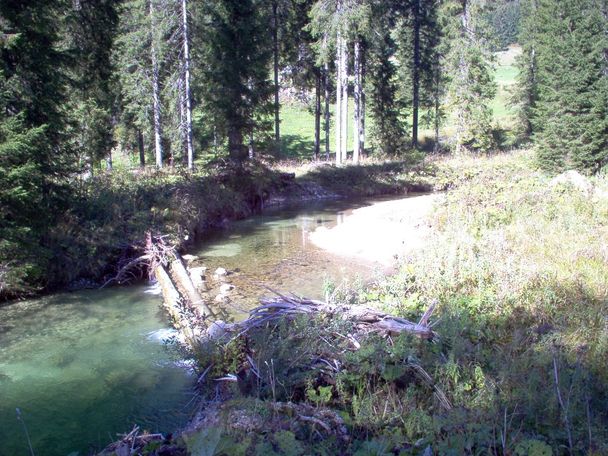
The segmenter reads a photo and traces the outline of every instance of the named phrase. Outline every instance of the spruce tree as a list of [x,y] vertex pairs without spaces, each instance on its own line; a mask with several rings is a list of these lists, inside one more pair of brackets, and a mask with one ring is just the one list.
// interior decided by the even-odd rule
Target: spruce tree
[[398,95],[399,84],[397,67],[395,58],[398,48],[392,32],[396,28],[397,18],[392,4],[388,3],[373,4],[372,15],[372,22],[377,25],[373,33],[369,34],[367,91],[370,111],[373,119],[373,124],[370,132],[372,145],[381,152],[388,155],[395,155],[404,151],[407,146],[406,126],[402,115],[404,108],[403,101]]
[[201,13],[205,18],[205,24],[202,28],[205,40],[198,49],[197,54],[200,64],[201,83],[199,87],[202,94],[204,108],[214,120],[214,126],[218,134],[227,137],[229,153],[232,158],[240,162],[248,157],[248,145],[253,146],[253,139],[265,139],[270,125],[268,119],[273,110],[271,101],[272,87],[269,77],[272,55],[271,35],[268,31],[270,9],[266,7],[264,0],[213,0],[206,4]]
[[532,133],[532,117],[538,96],[537,79],[537,69],[536,16],[536,10],[537,0],[522,0],[520,7],[521,15],[520,30],[518,38],[522,51],[516,59],[515,65],[518,71],[514,91],[511,97],[510,102],[515,111],[517,120],[515,127],[515,132],[520,139],[529,139]]
[[74,157],[64,134],[68,119],[63,107],[69,82],[67,67],[69,60],[60,40],[63,13],[67,5],[62,2],[0,2],[0,23],[2,30],[0,41],[0,214],[0,298],[10,290],[13,294],[32,292],[32,286],[42,285],[43,272],[51,252],[43,246],[43,238],[58,213],[64,210],[64,201],[70,197],[66,189],[66,180],[75,170]]
[[522,0],[496,0],[488,3],[488,8],[485,15],[492,34],[492,43],[497,50],[504,49],[518,41],[520,31],[521,19],[521,4]]
[[608,15],[606,11],[606,3],[599,0],[538,0],[532,24],[535,28],[534,45],[536,63],[535,82],[537,92],[535,105],[531,115],[533,138],[541,165],[547,169],[560,170],[573,167],[595,173],[608,163],[608,58],[606,54],[608,47]]
[[447,47],[444,70],[449,75],[448,88],[448,107],[455,127],[454,146],[456,153],[487,151],[493,147],[492,124],[492,112],[489,104],[495,95],[496,87],[492,73],[491,58],[483,14],[487,3],[483,0],[449,0],[442,6],[446,24],[446,38],[445,43]]
[[82,1],[73,2],[71,8],[66,16],[66,28],[63,41],[70,59],[70,77],[72,89],[67,103],[70,120],[69,127],[66,132],[72,147],[82,163],[92,170],[102,158],[108,158],[108,164],[113,143],[112,119],[116,101],[115,85],[113,83],[113,70],[111,62],[111,55],[118,19],[115,0],[101,0],[96,2]]
[[406,106],[411,107],[412,129],[412,146],[418,147],[418,134],[420,124],[427,126],[431,125],[435,115],[435,84],[437,65],[439,58],[439,46],[442,33],[438,17],[439,2],[435,0],[410,0],[399,7],[400,18],[396,34],[398,46],[400,85],[401,98]]
[[151,40],[149,10],[146,0],[128,0],[122,6],[120,12],[119,30],[112,56],[118,82],[120,86],[120,99],[121,139],[123,143],[137,142],[140,156],[140,164],[145,164],[145,156],[143,152],[152,141],[154,134],[152,127],[152,86],[150,50]]

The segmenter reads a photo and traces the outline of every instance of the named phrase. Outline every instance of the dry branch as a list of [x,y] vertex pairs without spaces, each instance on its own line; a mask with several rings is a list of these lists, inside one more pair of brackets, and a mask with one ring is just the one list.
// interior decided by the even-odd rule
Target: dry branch
[[301,314],[313,314],[320,313],[350,321],[356,324],[361,331],[376,331],[391,335],[395,335],[403,333],[409,333],[425,339],[431,339],[436,335],[429,325],[428,321],[434,308],[434,303],[430,306],[419,323],[415,323],[402,318],[396,317],[377,310],[358,306],[351,306],[339,304],[331,304],[319,301],[293,296],[287,296],[274,291],[277,297],[271,298],[264,298],[260,300],[261,305],[251,311],[248,319],[236,325],[242,331],[246,331],[251,328],[259,326],[270,321]]

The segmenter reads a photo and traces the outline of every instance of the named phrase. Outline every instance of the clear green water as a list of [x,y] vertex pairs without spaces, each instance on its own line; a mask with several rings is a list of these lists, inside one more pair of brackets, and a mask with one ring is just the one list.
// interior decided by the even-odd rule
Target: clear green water
[[236,272],[228,276],[228,280],[237,288],[232,292],[229,313],[243,315],[246,310],[256,306],[261,295],[272,295],[264,286],[280,292],[289,292],[315,299],[324,298],[325,284],[338,285],[344,281],[351,282],[359,280],[367,281],[376,275],[376,265],[332,255],[320,249],[309,241],[307,234],[322,226],[329,228],[339,224],[352,209],[370,204],[378,199],[370,200],[321,202],[280,210],[268,211],[261,215],[231,224],[227,229],[210,234],[192,253],[200,257],[201,263],[209,268],[209,277],[218,266]]
[[[176,353],[161,342],[163,334],[169,332],[167,319],[160,307],[160,296],[153,294],[150,286],[131,287],[59,294],[0,307],[0,456],[29,455],[24,429],[16,417],[15,408],[20,407],[37,456],[61,456],[76,452],[83,455],[102,448],[115,439],[117,433],[129,431],[134,424],[152,432],[170,432],[185,424],[192,411],[192,374],[184,367]],[[312,245],[306,234],[320,226],[330,227],[340,222],[348,210],[367,204],[360,202],[326,202],[267,213],[231,225],[229,229],[212,233],[195,251],[211,271],[220,266],[237,272],[228,277],[236,286],[228,312],[234,315],[256,304],[260,295],[269,294],[262,284],[284,292],[293,292],[315,298],[323,297],[325,279],[339,284],[342,280],[370,279],[374,266],[329,255]]]
[[178,356],[160,341],[162,333],[168,330],[166,319],[159,306],[159,297],[150,293],[151,287],[136,286],[127,288],[62,294],[0,307],[0,455],[13,456],[29,454],[25,433],[21,423],[16,418],[16,406],[21,409],[36,455],[66,455],[77,450],[82,455],[104,447],[116,437],[116,433],[129,431],[135,423],[148,430],[168,432],[185,423],[190,409],[192,374],[178,364]]

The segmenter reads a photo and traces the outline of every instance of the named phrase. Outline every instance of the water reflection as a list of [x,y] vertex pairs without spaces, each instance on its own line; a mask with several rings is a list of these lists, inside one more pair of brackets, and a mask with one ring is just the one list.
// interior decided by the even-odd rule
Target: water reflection
[[266,212],[262,215],[232,224],[226,231],[212,233],[192,252],[200,257],[203,264],[212,272],[219,266],[235,272],[228,278],[236,287],[231,296],[230,311],[241,319],[245,311],[257,304],[260,295],[269,294],[265,286],[284,292],[292,292],[299,295],[320,299],[324,298],[324,282],[339,283],[344,280],[369,279],[375,275],[377,266],[368,262],[335,256],[322,251],[309,241],[309,233],[321,227],[329,228],[343,221],[352,209],[370,204],[372,201],[341,201]]

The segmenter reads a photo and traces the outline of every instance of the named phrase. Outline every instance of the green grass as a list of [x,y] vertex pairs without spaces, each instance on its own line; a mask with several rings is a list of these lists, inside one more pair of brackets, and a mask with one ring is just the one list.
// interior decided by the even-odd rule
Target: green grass
[[[280,111],[281,125],[281,158],[300,159],[312,159],[314,152],[314,114],[302,104],[298,103],[290,103],[282,106]],[[352,119],[354,112],[354,104],[352,99],[349,99],[347,139],[347,150],[352,153],[354,140]],[[330,152],[335,150],[335,127],[333,122],[335,110],[335,105],[330,105],[330,111],[332,115],[329,140],[330,140]],[[325,149],[325,134],[323,128],[323,120],[322,118],[321,129],[321,158],[324,159]],[[366,136],[369,134],[371,118],[366,118]]]
[[[281,158],[305,160],[313,158],[314,150],[314,117],[311,111],[302,104],[298,103],[290,103],[282,106],[280,111],[281,123]],[[517,76],[517,70],[514,65],[516,56],[521,52],[520,48],[514,46],[507,50],[496,54],[495,80],[498,87],[497,93],[491,105],[495,123],[503,128],[508,128],[512,125],[514,113],[509,104],[510,92]],[[353,102],[352,98],[349,102],[349,120],[347,141],[347,149],[352,152],[353,146],[352,121],[353,111]],[[331,105],[332,123],[330,134],[330,150],[334,151],[335,143],[335,132],[333,123],[334,105]],[[421,128],[420,133],[421,139],[433,137],[434,133],[431,129]],[[366,132],[367,144],[369,145],[369,134],[373,119],[367,117]],[[442,129],[441,135],[449,134],[452,130],[451,125],[445,125]],[[324,131],[321,135],[321,156],[324,157]]]
[[[213,379],[242,366],[238,389],[234,386],[221,412],[226,416],[254,416],[261,425],[246,440],[235,426],[222,428],[227,441],[248,447],[241,454],[275,454],[283,438],[299,449],[296,454],[509,455],[608,455],[608,325],[608,253],[604,242],[608,235],[608,181],[603,177],[593,178],[594,195],[586,195],[570,185],[550,185],[550,178],[534,169],[531,152],[525,152],[474,159],[452,159],[437,162],[436,183],[451,187],[430,221],[437,230],[427,245],[404,261],[399,273],[365,287],[343,284],[333,290],[332,299],[342,304],[374,306],[415,322],[432,301],[438,303],[432,319],[438,336],[432,343],[406,335],[384,338],[372,333],[364,334],[343,318],[297,318],[254,329],[244,338],[201,351],[201,368],[212,365],[214,370],[205,380],[212,398],[217,388]],[[315,432],[293,419],[306,408],[308,416],[318,413],[329,424]],[[337,439],[332,424],[338,415],[352,439]],[[289,400],[291,415],[285,418],[275,410]],[[346,335],[353,334],[360,345],[356,349]],[[267,442],[264,452],[257,451],[256,442]],[[258,373],[253,375],[248,365],[258,365]],[[563,399],[561,406],[556,393],[558,388]],[[245,363],[245,353],[255,360]]]
[[515,58],[521,53],[521,49],[516,46],[512,46],[509,50],[496,53],[495,79],[497,86],[497,92],[495,97],[491,104],[495,122],[503,127],[512,125],[513,117],[515,113],[509,105],[509,100],[513,85],[515,84],[518,73],[515,63]]

